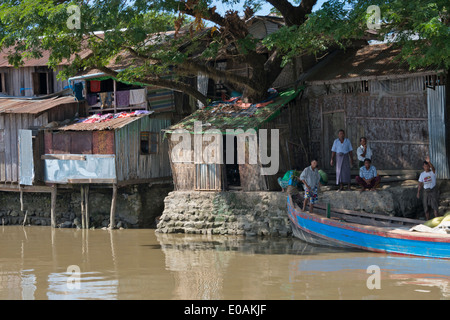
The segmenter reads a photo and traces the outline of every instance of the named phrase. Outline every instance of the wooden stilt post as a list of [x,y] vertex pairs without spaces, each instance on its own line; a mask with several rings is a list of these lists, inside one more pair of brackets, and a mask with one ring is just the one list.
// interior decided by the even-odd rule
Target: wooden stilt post
[[116,207],[117,189],[117,184],[113,184],[113,190],[111,206],[110,217],[110,229],[114,229],[115,227],[115,215]]
[[86,228],[89,229],[89,218],[90,220],[89,211],[89,185],[86,185],[85,188],[85,194],[84,198],[85,202],[85,212]]
[[23,198],[23,191],[21,186],[19,186],[20,194],[20,201],[21,209],[22,213],[24,211]]
[[54,228],[56,227],[56,207],[57,189],[57,184],[53,185],[51,192],[51,227]]
[[[23,214],[24,210],[23,193],[23,192],[22,188],[23,187],[19,186],[20,190],[20,199],[21,211]],[[25,226],[27,218],[27,210],[25,210],[25,213],[23,223],[22,225]]]
[[81,205],[81,217],[82,229],[85,229],[86,225],[85,220],[85,194],[84,187],[82,184],[80,187]]

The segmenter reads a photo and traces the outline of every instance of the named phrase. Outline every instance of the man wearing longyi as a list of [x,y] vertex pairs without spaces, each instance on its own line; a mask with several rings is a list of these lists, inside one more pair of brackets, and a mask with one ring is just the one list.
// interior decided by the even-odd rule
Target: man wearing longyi
[[350,190],[351,176],[350,168],[353,166],[353,158],[352,153],[353,149],[350,140],[347,138],[345,138],[345,131],[341,129],[338,134],[338,138],[334,142],[331,150],[332,152],[330,164],[332,167],[334,164],[334,159],[336,156],[336,183],[339,187],[338,191],[342,191],[344,183],[348,185],[348,190]]

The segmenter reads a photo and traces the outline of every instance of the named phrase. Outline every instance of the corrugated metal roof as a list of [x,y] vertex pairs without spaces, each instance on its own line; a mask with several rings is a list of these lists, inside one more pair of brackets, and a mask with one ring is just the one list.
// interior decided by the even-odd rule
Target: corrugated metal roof
[[[21,67],[48,66],[48,64],[51,52],[48,50],[42,50],[42,57],[38,58],[26,59],[25,58],[24,63]],[[8,55],[10,55],[14,48],[5,48],[0,53],[0,67],[14,67],[8,61]],[[86,49],[80,52],[79,54],[81,58],[86,58],[91,52],[90,50]],[[71,62],[65,59],[59,65],[63,66],[64,65],[69,65]]]
[[350,49],[336,53],[329,61],[325,61],[322,67],[317,69],[306,78],[307,82],[320,81],[334,81],[354,78],[380,76],[388,76],[404,74],[410,74],[427,71],[434,71],[434,68],[423,68],[414,70],[410,70],[408,64],[397,58],[402,49],[386,43],[380,44],[368,45],[361,48]]
[[31,114],[38,114],[63,104],[76,103],[74,97],[69,96],[65,97],[58,97],[42,100],[36,100],[14,99],[0,99],[0,113]]
[[52,130],[69,131],[93,131],[112,130],[119,129],[131,123],[144,117],[150,114],[142,114],[140,115],[136,115],[124,118],[120,118],[112,119],[102,122],[94,123],[75,123],[64,126],[63,127],[55,128]]

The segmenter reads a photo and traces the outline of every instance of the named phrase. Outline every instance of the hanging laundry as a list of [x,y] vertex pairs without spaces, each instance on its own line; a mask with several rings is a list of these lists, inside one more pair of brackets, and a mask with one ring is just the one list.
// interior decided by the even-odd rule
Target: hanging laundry
[[79,101],[80,101],[84,100],[83,91],[83,83],[79,82],[77,83],[75,83],[73,91],[74,91],[75,98]]
[[101,81],[97,80],[91,80],[90,83],[90,91],[93,92],[100,92],[101,90]]
[[130,105],[138,105],[142,104],[147,103],[146,90],[147,89],[138,89],[134,90],[130,90],[130,99],[129,101]]
[[92,106],[97,104],[98,102],[98,97],[97,93],[92,94],[92,93],[87,95],[87,99],[86,99],[88,103],[89,106]]
[[106,108],[111,107],[112,103],[112,92],[102,92],[103,93],[100,93],[101,107],[103,110],[106,106]]
[[128,90],[124,90],[126,91],[117,91],[115,94],[116,107],[128,107],[130,104],[130,91]]

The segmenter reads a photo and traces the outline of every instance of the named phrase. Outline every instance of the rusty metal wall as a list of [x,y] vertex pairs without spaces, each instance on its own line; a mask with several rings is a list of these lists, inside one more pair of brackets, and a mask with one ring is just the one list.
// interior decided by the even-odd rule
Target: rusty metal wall
[[92,154],[93,144],[92,138],[93,134],[92,132],[70,132],[71,141],[70,148],[70,153],[73,154]]
[[53,152],[50,153],[52,154],[70,154],[71,138],[70,134],[65,132],[55,132],[57,133],[53,133],[52,142],[52,146]]
[[115,150],[114,149],[114,131],[107,130],[105,131],[95,131],[92,133],[92,137],[93,141],[92,142],[93,148],[92,153],[95,154],[114,154]]
[[446,94],[444,85],[440,86],[437,86],[433,88],[427,88],[428,121],[430,144],[429,146],[430,158],[431,163],[435,166],[436,170],[437,179],[449,179],[450,177],[449,165],[447,156],[446,125],[446,103],[445,98]]

